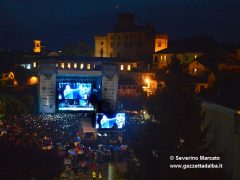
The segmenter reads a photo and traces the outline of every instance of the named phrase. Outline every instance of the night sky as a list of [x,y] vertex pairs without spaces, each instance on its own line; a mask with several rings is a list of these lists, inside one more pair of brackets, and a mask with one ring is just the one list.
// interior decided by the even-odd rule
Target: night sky
[[148,0],[0,0],[0,48],[19,49],[31,49],[33,44],[33,39],[41,39],[44,46],[48,49],[57,49],[62,47],[66,42],[77,42],[81,40],[87,41],[89,44],[93,44],[93,36],[111,31],[116,23],[117,14],[121,12],[130,12],[135,13],[137,24],[152,23],[157,31],[169,34],[170,39],[177,39],[189,36],[193,36],[201,34],[209,35],[221,41],[240,42],[240,0]]

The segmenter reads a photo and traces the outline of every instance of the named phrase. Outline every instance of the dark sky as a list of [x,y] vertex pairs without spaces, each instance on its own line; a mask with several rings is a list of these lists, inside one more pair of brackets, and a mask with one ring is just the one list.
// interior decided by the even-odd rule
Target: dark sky
[[39,38],[43,41],[43,45],[48,49],[54,49],[61,48],[67,42],[77,42],[82,39],[93,45],[93,35],[100,34],[111,31],[116,22],[117,14],[121,12],[131,12],[135,14],[137,23],[142,24],[150,22],[155,26],[157,31],[169,34],[170,39],[175,39],[202,34],[209,35],[221,41],[229,41],[240,42],[240,0],[149,0],[0,0],[0,48],[21,49],[31,49],[33,44],[33,39]]

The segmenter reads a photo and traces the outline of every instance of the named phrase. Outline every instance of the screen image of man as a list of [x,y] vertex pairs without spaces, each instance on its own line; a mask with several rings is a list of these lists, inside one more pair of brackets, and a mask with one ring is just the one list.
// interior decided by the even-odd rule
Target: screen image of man
[[97,128],[115,128],[113,127],[119,128],[123,128],[123,127],[125,123],[125,114],[123,113],[117,113],[115,117],[113,118],[108,118],[105,114],[104,116],[103,114],[102,119],[100,115],[99,119],[100,117],[101,119],[100,120],[98,119],[97,126]]
[[73,92],[70,86],[71,85],[66,85],[65,89],[63,95],[64,93],[64,98],[67,99],[73,99]]
[[67,84],[63,93],[64,97],[64,99],[80,99],[80,94],[79,96],[80,92],[80,88],[75,89],[71,89],[70,85]]

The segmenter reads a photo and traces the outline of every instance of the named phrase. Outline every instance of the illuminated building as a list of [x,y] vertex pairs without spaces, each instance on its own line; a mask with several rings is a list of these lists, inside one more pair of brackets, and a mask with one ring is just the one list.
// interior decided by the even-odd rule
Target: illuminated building
[[163,34],[156,34],[153,26],[149,25],[141,26],[137,26],[135,23],[134,15],[129,13],[119,14],[117,24],[113,30],[113,31],[101,36],[95,36],[95,57],[111,57],[132,58],[136,58],[151,57],[153,52],[167,48],[168,36]]
[[168,47],[168,35],[164,34],[156,34],[155,37],[155,52],[165,49]]
[[169,67],[167,66],[173,62],[171,61],[178,61],[182,64],[186,64],[190,62],[203,55],[202,53],[196,52],[179,51],[173,50],[168,48],[168,49],[161,50],[153,54],[153,68],[156,69],[163,69]]
[[41,53],[41,40],[34,40],[34,47],[33,52],[36,53]]

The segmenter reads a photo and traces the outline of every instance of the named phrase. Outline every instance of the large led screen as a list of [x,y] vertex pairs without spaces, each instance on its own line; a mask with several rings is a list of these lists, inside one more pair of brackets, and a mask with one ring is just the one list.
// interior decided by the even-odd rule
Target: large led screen
[[112,118],[106,116],[105,114],[101,113],[96,113],[96,128],[99,129],[112,129],[110,128],[122,129],[124,127],[125,123],[125,113],[117,113],[114,117],[110,117]]
[[89,99],[91,95],[92,88],[92,84],[90,83],[70,82],[59,82],[57,85],[58,91],[58,95],[57,99],[58,109],[60,111],[90,111],[94,109],[92,105],[89,101]]

